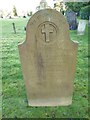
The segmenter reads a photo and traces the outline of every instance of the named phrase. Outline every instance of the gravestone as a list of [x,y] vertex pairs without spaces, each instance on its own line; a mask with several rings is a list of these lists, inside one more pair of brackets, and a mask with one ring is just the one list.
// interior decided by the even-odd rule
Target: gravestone
[[77,22],[76,13],[71,10],[67,10],[66,13],[66,18],[69,25],[69,29],[72,30],[76,30],[77,28]]
[[77,34],[80,35],[84,35],[85,30],[86,26],[86,20],[79,20],[79,26],[78,24]]
[[68,24],[66,21],[65,17],[60,13],[55,10],[47,9],[39,11],[32,16],[27,25],[26,30],[26,41],[21,44],[19,44],[19,51],[22,68],[22,70],[26,86],[27,93],[28,99],[28,104],[31,106],[49,106],[66,105],[70,105],[72,102],[73,86],[73,82],[75,71],[76,62],[77,48],[77,43],[75,43],[70,40]]

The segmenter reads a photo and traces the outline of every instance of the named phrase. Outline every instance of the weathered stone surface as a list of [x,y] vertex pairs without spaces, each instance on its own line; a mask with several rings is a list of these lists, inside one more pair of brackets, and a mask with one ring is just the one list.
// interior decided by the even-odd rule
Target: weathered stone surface
[[68,24],[65,19],[63,15],[55,10],[47,9],[46,10],[42,10],[33,15],[31,19],[29,21],[27,25],[26,32],[26,41],[23,43],[19,45],[19,48],[20,58],[22,66],[23,74],[26,86],[27,93],[28,99],[28,104],[31,106],[51,106],[64,105],[68,105],[72,103],[73,86],[73,82],[75,71],[76,61],[77,47],[77,43],[75,43],[70,40]]
[[86,20],[80,20],[79,23],[77,31],[78,35],[84,35],[85,30],[86,26]]

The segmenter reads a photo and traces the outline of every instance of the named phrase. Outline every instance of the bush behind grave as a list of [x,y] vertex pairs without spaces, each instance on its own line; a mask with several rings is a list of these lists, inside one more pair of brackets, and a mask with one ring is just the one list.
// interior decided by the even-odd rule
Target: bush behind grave
[[80,17],[81,19],[85,19],[88,20],[90,15],[90,5],[89,5],[87,6],[86,6],[82,8],[81,7],[80,13]]

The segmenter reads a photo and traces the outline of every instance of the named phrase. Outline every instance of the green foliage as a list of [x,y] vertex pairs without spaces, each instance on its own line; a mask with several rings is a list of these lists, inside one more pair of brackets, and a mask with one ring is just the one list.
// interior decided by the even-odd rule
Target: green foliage
[[66,5],[67,7],[75,12],[80,13],[78,12],[82,9],[81,8],[90,4],[90,2],[66,2]]
[[15,5],[13,8],[13,15],[16,16],[17,16],[17,11]]
[[90,14],[90,5],[88,6],[86,6],[82,8],[81,7],[80,14],[81,19],[87,19],[88,21]]
[[81,36],[78,36],[76,32],[77,31],[70,31],[70,34],[71,40],[75,40],[79,42],[78,51],[77,63],[75,79],[74,80],[74,89],[73,100],[72,105],[68,106],[47,107],[28,107],[27,103],[27,99],[25,87],[25,83],[23,79],[21,68],[20,58],[19,57],[18,45],[19,41],[20,43],[24,41],[25,39],[25,32],[23,28],[26,24],[28,20],[28,18],[23,19],[21,18],[17,19],[13,19],[14,24],[15,22],[17,34],[14,34],[12,27],[12,20],[10,19],[0,19],[0,25],[2,22],[2,29],[3,27],[2,36],[0,36],[0,45],[2,42],[2,77],[3,93],[1,94],[3,98],[2,101],[2,114],[3,118],[11,118],[16,120],[18,118],[25,118],[23,119],[32,118],[51,118],[49,119],[58,118],[87,118],[88,116],[88,27],[86,28],[85,35]]

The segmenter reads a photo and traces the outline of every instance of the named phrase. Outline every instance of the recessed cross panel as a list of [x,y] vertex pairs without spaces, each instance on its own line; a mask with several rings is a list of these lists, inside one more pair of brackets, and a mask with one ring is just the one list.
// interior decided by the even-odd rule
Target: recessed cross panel
[[53,33],[53,26],[51,26],[48,22],[46,25],[45,23],[42,27],[41,31],[44,35],[45,33],[45,41],[48,42],[50,41],[50,33]]

